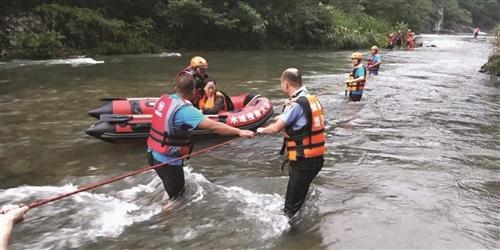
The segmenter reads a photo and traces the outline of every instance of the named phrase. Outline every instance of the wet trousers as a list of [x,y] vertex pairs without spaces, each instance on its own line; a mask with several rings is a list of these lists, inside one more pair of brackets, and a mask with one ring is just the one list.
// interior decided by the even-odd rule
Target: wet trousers
[[361,100],[362,96],[362,93],[361,95],[357,95],[350,93],[349,94],[349,99],[354,102],[357,102]]
[[[180,195],[181,195],[184,190],[185,179],[183,170],[183,166],[174,166],[166,165],[161,167],[154,169],[159,177],[161,178],[164,188],[168,195],[171,200],[176,199]],[[156,165],[161,163],[153,157],[151,152],[148,152],[147,156],[150,166]]]
[[286,215],[290,218],[294,216],[301,207],[305,200],[311,183],[323,166],[324,162],[323,156],[312,158],[298,158],[297,161],[290,161],[289,176],[289,180],[286,193],[284,211]]

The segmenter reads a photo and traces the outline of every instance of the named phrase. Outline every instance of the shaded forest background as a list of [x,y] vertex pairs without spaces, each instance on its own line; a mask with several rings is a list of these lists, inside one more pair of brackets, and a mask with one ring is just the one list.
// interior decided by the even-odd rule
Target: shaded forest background
[[492,29],[499,20],[500,0],[301,0],[97,0],[2,0],[0,6],[0,41],[2,58],[50,58],[86,54],[111,54],[150,53],[168,50],[263,49],[298,49],[309,48],[352,49],[374,45],[385,46],[389,32],[411,28],[419,32],[432,32],[441,17],[443,30],[462,32],[472,32],[471,27],[479,26],[484,30]]

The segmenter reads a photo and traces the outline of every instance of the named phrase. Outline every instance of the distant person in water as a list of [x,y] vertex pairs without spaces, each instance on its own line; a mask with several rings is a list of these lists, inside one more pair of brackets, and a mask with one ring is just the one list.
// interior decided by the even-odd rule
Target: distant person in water
[[24,219],[26,213],[29,209],[29,207],[24,205],[8,205],[0,208],[0,250],[7,250],[11,235],[14,225],[18,223]]
[[480,32],[480,28],[478,27],[477,26],[474,30],[473,35],[474,35],[474,39],[478,39],[477,38]]
[[379,69],[382,62],[382,60],[380,55],[378,52],[378,47],[374,45],[374,46],[371,47],[371,53],[367,63],[367,67],[369,71],[369,74],[377,76],[379,73]]
[[387,48],[391,50],[393,50],[396,42],[395,37],[396,39],[396,35],[394,33],[390,33],[388,37],[388,46]]
[[216,88],[216,82],[211,79],[207,79],[205,84],[204,90],[204,94],[200,100],[198,106],[201,111],[205,114],[217,114],[222,111],[229,111],[233,110],[233,106],[230,97],[225,94],[221,91]]
[[401,31],[402,30],[398,30],[398,31],[395,36],[396,45],[399,49],[400,48],[403,46],[403,35]]
[[410,29],[409,28],[406,34],[407,48],[407,50],[412,50],[416,47],[415,42],[415,33]]
[[158,99],[155,104],[151,124],[151,128],[147,142],[148,148],[148,160],[151,166],[163,163],[167,165],[154,169],[162,181],[170,200],[174,200],[180,196],[184,189],[185,180],[183,168],[183,159],[178,158],[190,154],[192,148],[191,139],[191,133],[193,129],[198,128],[208,130],[220,135],[247,137],[254,137],[254,132],[247,130],[241,130],[207,118],[200,110],[194,107],[191,102],[195,92],[195,82],[192,76],[188,75],[178,75],[175,80],[175,94],[171,95],[165,94]]
[[309,94],[308,90],[302,84],[302,79],[301,72],[295,68],[289,68],[283,72],[281,79],[281,91],[289,97],[285,105],[283,113],[276,118],[275,122],[266,127],[257,128],[257,133],[269,135],[285,132],[283,147],[280,153],[284,154],[286,150],[286,159],[283,165],[289,162],[289,179],[285,199],[284,212],[290,219],[296,214],[304,203],[311,183],[323,166],[324,162],[325,144],[324,121],[324,116],[323,109],[318,99],[313,95]]
[[348,94],[350,101],[357,102],[361,100],[366,81],[367,70],[365,66],[363,65],[362,60],[363,56],[361,52],[356,52],[352,54],[351,59],[353,65],[353,69],[349,76],[349,77],[346,81],[346,98]]
[[208,63],[205,58],[198,56],[194,56],[190,61],[189,66],[177,74],[177,76],[183,75],[187,75],[192,76],[196,83],[195,87],[195,91],[193,95],[193,105],[198,108],[198,103],[204,94],[204,83],[208,77],[207,73],[208,67]]

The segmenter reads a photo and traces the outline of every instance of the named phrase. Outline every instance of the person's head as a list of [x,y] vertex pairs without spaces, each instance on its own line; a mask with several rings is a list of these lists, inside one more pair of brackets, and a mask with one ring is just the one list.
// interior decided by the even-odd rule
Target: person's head
[[210,97],[216,93],[216,84],[215,80],[209,79],[205,82],[204,92],[205,91],[206,96]]
[[408,29],[408,32],[411,33],[413,31],[410,29]]
[[206,71],[208,68],[208,64],[206,60],[202,57],[198,56],[196,56],[192,58],[190,62],[190,67],[194,68],[197,72],[198,74],[203,76],[206,75]]
[[351,55],[351,60],[354,66],[356,66],[361,63],[363,56],[361,52],[356,52]]
[[193,77],[189,75],[181,75],[175,78],[175,87],[176,94],[185,99],[190,100],[193,98],[193,94],[195,85],[195,82]]
[[290,96],[291,95],[298,89],[302,87],[302,76],[300,70],[296,68],[288,68],[282,73],[281,80],[281,88],[283,92],[284,93]]
[[401,33],[401,30],[398,30],[398,33]]
[[371,53],[374,54],[378,53],[378,47],[375,45],[371,47]]

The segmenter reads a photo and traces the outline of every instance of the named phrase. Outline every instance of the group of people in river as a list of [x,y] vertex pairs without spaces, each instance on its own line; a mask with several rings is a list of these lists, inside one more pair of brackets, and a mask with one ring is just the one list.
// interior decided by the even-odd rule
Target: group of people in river
[[[290,166],[288,172],[289,178],[285,197],[284,214],[292,219],[300,209],[305,201],[310,185],[324,165],[324,153],[326,153],[324,123],[324,110],[317,97],[309,92],[302,82],[302,72],[296,68],[289,68],[283,71],[280,81],[280,88],[287,98],[282,113],[276,117],[272,123],[267,126],[258,128],[256,132],[235,128],[209,118],[205,114],[216,114],[223,110],[231,110],[231,99],[221,91],[217,90],[215,81],[207,76],[208,64],[204,58],[197,56],[191,59],[189,66],[176,75],[174,87],[175,94],[164,94],[155,103],[147,145],[147,159],[150,165],[164,164],[162,167],[154,168],[161,180],[164,188],[169,197],[168,207],[173,204],[176,199],[184,193],[185,181],[182,157],[190,154],[192,149],[191,136],[192,130],[196,128],[208,130],[223,136],[237,136],[245,138],[253,138],[256,134],[271,135],[284,132],[283,145],[280,152],[284,157],[282,168],[286,163]],[[357,102],[361,100],[366,80],[367,73],[373,75],[378,75],[378,71],[382,62],[377,46],[371,46],[371,53],[366,66],[362,63],[363,59],[363,53],[356,52],[351,55],[353,69],[349,77],[346,81],[346,98],[348,92],[350,101]],[[28,207],[24,205],[15,205],[0,209],[2,249],[7,249],[11,231],[14,225],[23,219]]]
[[[209,79],[207,74],[208,64],[206,60],[197,56],[192,59],[189,66],[175,76],[175,94],[170,95],[165,94],[155,103],[150,132],[147,143],[148,147],[148,160],[151,166],[166,163],[167,167],[155,168],[171,201],[177,199],[184,191],[184,177],[183,162],[180,158],[191,153],[192,146],[190,139],[191,131],[196,128],[208,130],[220,135],[250,138],[256,136],[253,131],[239,129],[211,119],[203,114],[218,112],[216,107],[228,108],[230,99],[225,94],[215,89],[215,81]],[[302,75],[299,69],[289,68],[282,73],[280,84],[281,89],[288,98],[283,113],[276,118],[270,125],[256,129],[256,134],[270,135],[285,131],[281,154],[286,154],[285,161],[290,163],[289,173],[290,177],[286,194],[284,209],[285,214],[291,218],[295,215],[305,201],[311,183],[324,164],[323,155],[325,151],[324,115],[322,106],[316,97],[310,94],[302,83]]]
[[394,33],[390,33],[388,37],[388,48],[392,50],[395,48],[401,48],[406,47],[407,50],[413,50],[416,46],[416,36],[415,32],[410,29],[408,29],[408,31],[404,33],[400,30],[397,31],[399,32]]

